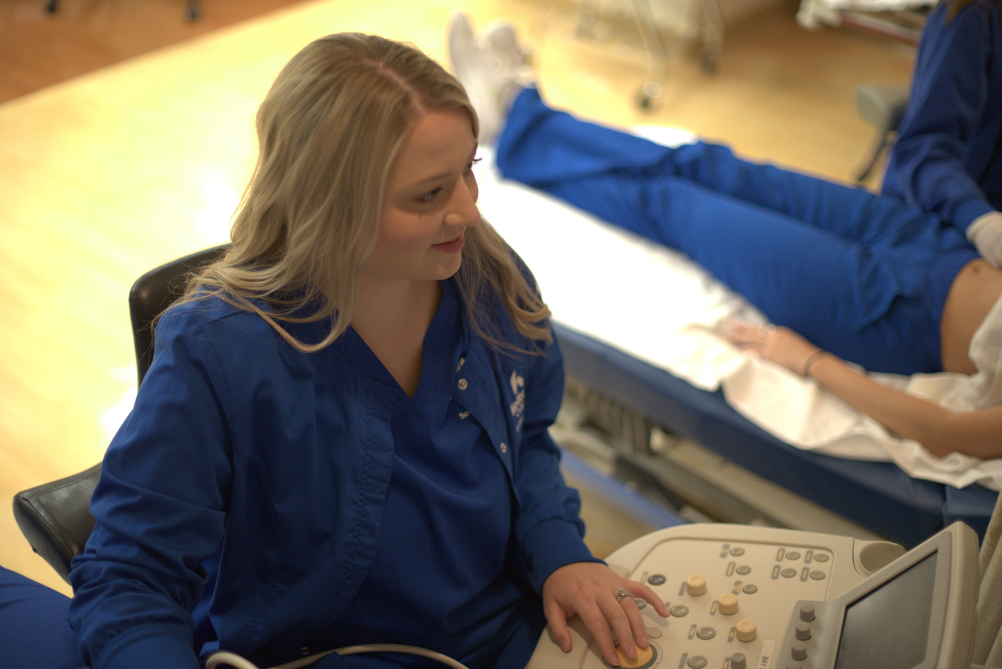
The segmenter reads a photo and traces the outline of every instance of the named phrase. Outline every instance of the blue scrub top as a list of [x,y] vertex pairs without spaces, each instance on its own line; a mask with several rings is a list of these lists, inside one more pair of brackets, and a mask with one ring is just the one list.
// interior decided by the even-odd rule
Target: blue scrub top
[[881,192],[934,213],[965,231],[974,220],[993,210],[1002,210],[1002,8],[996,0],[978,0],[963,7],[951,21],[948,16],[950,2],[940,2],[927,19],[919,45],[908,106],[890,154]]
[[[373,566],[353,603],[335,625],[311,639],[309,646],[340,646],[365,642],[410,644],[441,651],[462,649],[462,662],[482,666],[496,656],[513,628],[524,624],[520,608],[531,588],[504,575],[511,545],[513,501],[505,472],[487,434],[471,415],[450,397],[469,345],[456,286],[451,280],[443,282],[443,298],[424,340],[422,374],[414,397],[409,397],[358,334],[349,333],[336,343],[355,370],[398,391],[391,423],[395,452],[391,482],[386,502],[382,536]],[[392,661],[407,666],[419,666],[422,658],[394,655]],[[395,639],[387,639],[387,630],[393,630]]]
[[[387,631],[382,641],[417,638],[430,625],[411,606],[415,600],[457,629],[462,618],[478,633],[446,653],[480,669],[523,666],[544,626],[539,592],[552,571],[571,562],[594,560],[584,543],[578,495],[564,484],[558,469],[559,451],[547,432],[559,409],[564,380],[558,343],[529,342],[499,310],[498,336],[516,350],[502,352],[471,335],[460,378],[455,378],[455,357],[441,377],[454,377],[451,395],[480,426],[492,445],[494,458],[471,464],[488,486],[504,475],[509,503],[489,506],[492,538],[484,538],[484,515],[463,514],[461,527],[426,559],[413,554],[428,551],[442,512],[432,485],[422,484],[421,495],[402,495],[409,504],[435,506],[433,524],[415,528],[399,519],[399,511],[385,512],[391,487],[398,498],[404,463],[420,474],[422,467],[404,456],[400,426],[412,422],[400,410],[399,385],[375,380],[358,370],[335,344],[308,355],[286,344],[263,318],[214,297],[171,308],[158,323],[154,361],[139,391],[136,406],[109,447],[91,509],[97,521],[84,554],[75,559],[71,576],[76,593],[68,614],[86,664],[105,669],[141,666],[198,669],[198,656],[219,647],[245,655],[260,666],[273,666],[340,645],[323,643],[324,633],[341,623],[360,624],[347,611],[374,571],[383,579],[387,546],[405,544],[411,576],[422,594],[401,603],[403,576],[378,586],[394,592],[394,603],[369,616],[401,615],[408,627]],[[508,581],[462,582],[463,592],[445,591],[465,574],[459,570],[428,584],[427,563],[439,564],[452,551],[455,565],[467,565],[466,551],[498,552],[512,544],[500,569]],[[290,332],[304,342],[321,341],[330,322],[290,323]],[[428,370],[445,364],[435,350],[463,350],[440,342],[438,324],[428,339]],[[458,327],[454,302],[447,284],[441,324]],[[365,661],[326,656],[320,666],[361,667]],[[525,590],[518,614],[509,611],[511,588]],[[483,661],[466,661],[479,640],[484,640]],[[430,636],[417,646],[445,645],[449,640]],[[496,531],[506,514],[512,524],[508,533]],[[422,437],[418,453],[424,454],[431,439]],[[463,543],[467,534],[487,545]],[[504,628],[506,615],[522,622]]]

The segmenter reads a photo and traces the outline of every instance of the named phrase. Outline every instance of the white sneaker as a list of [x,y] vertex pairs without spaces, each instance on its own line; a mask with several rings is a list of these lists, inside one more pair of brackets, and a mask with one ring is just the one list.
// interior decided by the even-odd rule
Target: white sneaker
[[479,141],[483,144],[492,144],[502,130],[514,99],[528,81],[525,57],[520,48],[514,30],[509,24],[501,23],[496,25],[486,34],[479,38],[475,34],[468,16],[462,12],[457,12],[450,19],[448,31],[448,52],[454,74],[464,87],[479,118],[480,124]]
[[522,48],[514,27],[506,21],[498,20],[482,27],[478,41],[482,48],[491,51],[496,55],[503,66],[515,72],[527,66],[527,54]]

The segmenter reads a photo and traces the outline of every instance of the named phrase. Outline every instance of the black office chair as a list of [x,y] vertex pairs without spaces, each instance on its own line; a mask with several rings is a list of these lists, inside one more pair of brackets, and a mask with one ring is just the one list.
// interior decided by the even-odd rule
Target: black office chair
[[[34,551],[55,569],[63,579],[68,581],[71,559],[82,552],[95,523],[89,512],[90,499],[101,473],[99,464],[82,472],[23,491],[15,495],[13,504],[15,520]],[[140,385],[152,361],[154,334],[152,324],[155,318],[180,296],[186,286],[186,276],[198,268],[213,261],[224,253],[229,245],[222,245],[198,252],[165,264],[141,276],[130,289],[129,302],[139,381]]]
[[855,94],[855,105],[860,116],[877,129],[877,139],[866,164],[856,176],[857,183],[862,183],[873,171],[878,164],[883,154],[890,146],[907,107],[909,96],[909,85],[887,85],[867,84],[857,87]]

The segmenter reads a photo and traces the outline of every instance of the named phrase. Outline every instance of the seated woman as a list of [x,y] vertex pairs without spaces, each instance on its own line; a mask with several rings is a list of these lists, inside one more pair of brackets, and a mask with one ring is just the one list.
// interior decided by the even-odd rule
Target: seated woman
[[[559,451],[547,433],[563,398],[562,356],[532,276],[499,235],[480,217],[473,166],[478,134],[477,117],[457,80],[416,48],[373,36],[345,33],[316,40],[294,57],[280,73],[258,111],[259,160],[231,230],[232,249],[193,279],[185,298],[166,312],[157,323],[155,356],[130,414],[108,449],[90,510],[97,522],[84,553],[71,565],[72,601],[0,568],[0,647],[10,667],[197,668],[216,648],[238,652],[267,667],[356,644],[387,643],[422,646],[479,669],[525,666],[546,623],[561,647],[571,648],[566,618],[578,614],[612,666],[649,643],[635,595],[667,617],[665,606],[647,586],[622,578],[593,557],[584,543],[577,493],[566,486],[558,469]],[[333,652],[315,666],[384,669],[429,665],[426,659],[397,653],[345,658]]]
[[882,193],[914,205],[958,227],[993,266],[1002,268],[1002,0],[941,0],[927,18],[918,49],[907,110],[899,126],[883,182]]
[[[816,381],[904,438],[914,439],[939,456],[956,451],[984,458],[1002,457],[1002,273],[980,258],[960,229],[898,201],[773,167],[737,160],[727,148],[701,143],[670,149],[624,132],[588,123],[546,107],[519,61],[516,40],[510,26],[477,37],[465,17],[457,14],[450,27],[449,46],[454,69],[485,118],[497,118],[496,161],[503,176],[533,186],[626,229],[682,251],[756,306],[778,327],[734,326],[733,341]],[[949,371],[973,375],[976,411],[956,412],[876,383],[844,363],[844,359],[873,371],[907,374]]]

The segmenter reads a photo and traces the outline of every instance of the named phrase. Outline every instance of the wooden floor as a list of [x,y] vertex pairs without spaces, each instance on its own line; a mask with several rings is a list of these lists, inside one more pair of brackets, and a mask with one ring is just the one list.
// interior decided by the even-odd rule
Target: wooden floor
[[[574,39],[572,13],[560,7],[545,29],[540,22],[543,12],[529,0],[320,0],[203,0],[204,18],[192,25],[182,20],[183,0],[64,0],[60,14],[44,15],[41,0],[0,0],[0,191],[0,499],[10,500],[16,491],[84,469],[98,461],[110,437],[129,408],[136,381],[126,301],[127,289],[138,275],[161,262],[226,239],[227,223],[252,161],[251,117],[280,65],[307,42],[327,32],[359,30],[411,41],[441,58],[446,17],[460,5],[480,24],[505,16],[542,46],[535,61],[545,95],[555,104],[616,125],[663,124],[686,127],[705,137],[732,145],[739,154],[838,179],[850,177],[870,145],[872,131],[856,115],[851,98],[857,84],[907,82],[912,65],[910,52],[868,36],[839,31],[805,32],[794,22],[795,5],[783,4],[728,28],[718,72],[707,77],[690,51],[680,50],[670,64],[663,97],[653,112],[638,111],[633,97],[645,78],[643,60],[635,53],[622,54]],[[67,591],[52,571],[26,547],[6,503],[0,511],[0,564]]]
[[59,0],[56,13],[46,11],[47,0],[0,0],[0,103],[104,67],[294,4],[301,0],[201,0],[195,5],[202,8],[197,20],[188,20],[187,0]]

